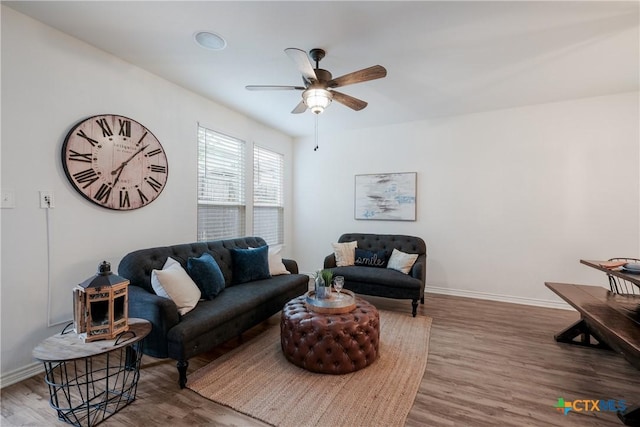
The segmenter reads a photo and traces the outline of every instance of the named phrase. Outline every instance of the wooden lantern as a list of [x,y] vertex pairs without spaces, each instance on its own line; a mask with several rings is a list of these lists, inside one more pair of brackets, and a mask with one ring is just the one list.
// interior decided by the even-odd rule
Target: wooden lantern
[[98,273],[74,288],[74,330],[83,341],[87,342],[105,339],[113,339],[129,329],[128,322],[128,290],[129,280],[116,275],[111,272],[111,265],[104,260],[98,267]]

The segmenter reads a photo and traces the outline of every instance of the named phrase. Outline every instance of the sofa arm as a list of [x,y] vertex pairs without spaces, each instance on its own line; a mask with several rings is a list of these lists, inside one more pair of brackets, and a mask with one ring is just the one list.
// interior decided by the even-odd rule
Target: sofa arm
[[283,257],[282,261],[286,269],[292,274],[298,274],[299,272],[298,266],[296,261],[291,259],[284,259]]
[[169,330],[178,323],[180,319],[176,305],[171,299],[165,298],[151,293],[140,287],[131,284],[128,288],[128,313],[129,317],[140,318],[150,321],[152,325],[152,329],[149,335],[145,338],[144,345],[144,353],[154,357],[163,358],[168,357],[167,342],[166,338]]
[[324,268],[326,269],[330,268],[334,268],[337,266],[335,257],[335,253],[333,253],[325,257],[324,262]]
[[424,290],[426,279],[426,255],[420,255],[417,259],[412,268],[410,272],[410,275],[415,278],[420,280],[422,283],[422,287]]

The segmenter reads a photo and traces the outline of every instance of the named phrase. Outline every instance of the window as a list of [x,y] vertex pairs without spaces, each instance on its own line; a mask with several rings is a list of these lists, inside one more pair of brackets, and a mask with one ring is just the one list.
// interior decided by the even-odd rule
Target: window
[[[248,156],[251,145],[242,140],[199,126],[198,127],[198,241],[203,241],[242,237],[248,234],[261,237],[270,245],[284,244],[284,155],[253,144],[253,156]],[[253,209],[246,210],[246,200],[253,203]],[[249,195],[245,198],[245,188]],[[250,169],[253,158],[253,170]]]
[[254,175],[253,198],[254,202],[253,213],[253,235],[262,237],[269,245],[282,244],[284,240],[284,207],[283,198],[284,176],[284,156],[280,154],[258,146],[254,146]]
[[198,126],[198,241],[205,241],[237,237],[246,235],[245,177],[245,142],[241,140]]

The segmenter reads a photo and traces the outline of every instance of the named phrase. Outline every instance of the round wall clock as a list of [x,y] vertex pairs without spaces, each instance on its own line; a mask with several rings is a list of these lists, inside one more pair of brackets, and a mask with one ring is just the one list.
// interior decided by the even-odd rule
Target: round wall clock
[[165,187],[168,175],[168,164],[166,155],[160,142],[146,127],[134,120],[118,115],[107,114],[90,117],[77,123],[66,136],[62,149],[62,162],[66,176],[77,191],[88,200],[102,207],[117,210],[131,210],[145,206],[155,200]]

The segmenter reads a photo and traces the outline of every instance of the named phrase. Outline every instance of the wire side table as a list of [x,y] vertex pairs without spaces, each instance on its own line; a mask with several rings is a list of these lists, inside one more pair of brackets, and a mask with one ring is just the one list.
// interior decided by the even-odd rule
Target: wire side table
[[60,333],[46,339],[33,350],[33,357],[44,363],[45,373],[44,381],[49,386],[50,406],[57,411],[58,419],[78,427],[90,427],[98,424],[135,400],[141,360],[143,340],[151,330],[151,324],[146,319],[128,318],[129,331],[123,333],[117,339],[88,342],[83,342],[75,332]]

